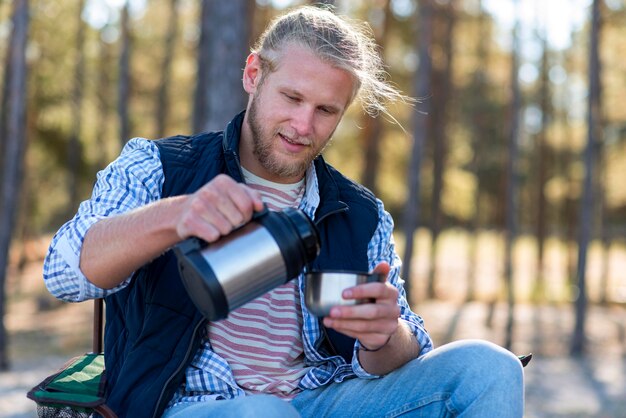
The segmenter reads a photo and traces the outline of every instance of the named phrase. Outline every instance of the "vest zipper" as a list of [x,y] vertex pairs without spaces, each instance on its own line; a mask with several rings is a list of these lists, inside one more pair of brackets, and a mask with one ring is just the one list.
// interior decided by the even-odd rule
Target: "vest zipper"
[[186,363],[194,346],[195,338],[198,338],[198,332],[201,326],[207,322],[201,319],[194,329],[193,334],[194,336],[181,363],[175,371],[170,376],[165,383],[160,394],[154,411],[152,417],[156,418],[156,413],[162,400],[165,390],[171,381],[181,370]]
[[338,208],[326,213],[321,217],[320,218],[315,220],[315,225],[320,225],[322,221],[328,217],[328,216],[347,211],[349,207],[345,206],[344,207]]

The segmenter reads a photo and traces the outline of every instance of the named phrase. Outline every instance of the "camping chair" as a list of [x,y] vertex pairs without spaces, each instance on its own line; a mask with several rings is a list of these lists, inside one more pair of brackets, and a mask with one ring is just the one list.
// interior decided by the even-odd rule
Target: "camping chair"
[[58,371],[44,379],[27,393],[27,397],[37,403],[37,413],[40,418],[86,418],[95,413],[105,418],[117,418],[116,414],[106,405],[105,392],[105,369],[103,349],[103,299],[95,299],[94,304],[94,314],[92,352],[71,359]]

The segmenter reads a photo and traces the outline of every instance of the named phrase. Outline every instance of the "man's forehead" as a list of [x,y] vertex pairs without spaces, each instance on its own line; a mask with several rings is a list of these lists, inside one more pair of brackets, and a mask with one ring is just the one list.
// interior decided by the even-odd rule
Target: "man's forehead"
[[289,66],[288,70],[292,73],[294,80],[306,81],[304,76],[308,67],[321,68],[325,67],[332,68],[334,72],[340,72],[344,74],[345,82],[349,84],[353,92],[351,98],[353,98],[358,88],[358,81],[352,72],[327,58],[322,56],[307,46],[296,43],[292,43],[282,47],[279,51],[274,51],[271,72],[275,72]]

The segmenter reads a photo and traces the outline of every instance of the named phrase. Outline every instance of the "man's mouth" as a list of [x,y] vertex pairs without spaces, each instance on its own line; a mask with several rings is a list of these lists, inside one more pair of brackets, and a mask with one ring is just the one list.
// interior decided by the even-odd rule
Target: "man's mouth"
[[293,145],[298,146],[308,146],[309,144],[307,142],[301,141],[294,139],[288,137],[284,135],[279,133],[278,135],[286,142]]

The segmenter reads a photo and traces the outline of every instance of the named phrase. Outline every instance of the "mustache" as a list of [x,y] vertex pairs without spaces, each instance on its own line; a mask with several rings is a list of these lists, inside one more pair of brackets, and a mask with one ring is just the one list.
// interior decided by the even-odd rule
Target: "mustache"
[[309,146],[314,142],[311,138],[304,136],[299,136],[294,132],[290,132],[283,129],[279,129],[281,130],[277,130],[276,134],[281,136],[288,140],[288,141],[299,145]]

